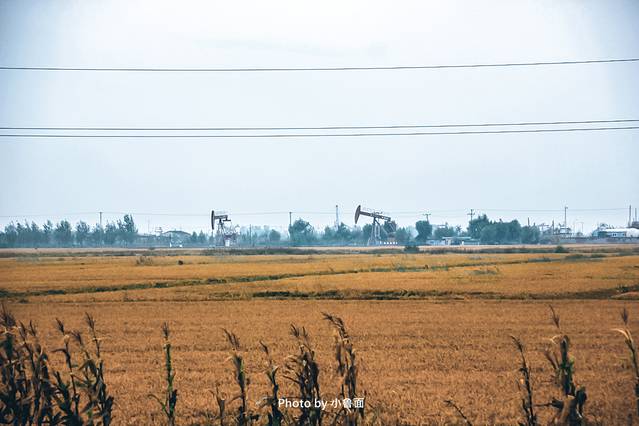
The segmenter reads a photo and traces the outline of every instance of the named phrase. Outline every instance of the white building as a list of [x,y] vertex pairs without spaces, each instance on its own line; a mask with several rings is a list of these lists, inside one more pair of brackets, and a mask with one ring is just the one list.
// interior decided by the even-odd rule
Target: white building
[[599,229],[597,232],[597,237],[604,238],[639,238],[639,229],[631,228],[609,228],[605,229]]

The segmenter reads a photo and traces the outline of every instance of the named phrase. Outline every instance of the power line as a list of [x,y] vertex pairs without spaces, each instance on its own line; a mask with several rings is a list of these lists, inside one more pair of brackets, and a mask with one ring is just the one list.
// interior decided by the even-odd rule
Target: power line
[[0,66],[0,70],[27,71],[45,71],[116,72],[176,72],[180,73],[189,72],[285,72],[328,71],[357,71],[402,70],[447,69],[520,67],[531,66],[573,65],[638,62],[639,58],[623,58],[621,59],[606,59],[562,61],[515,62],[501,63],[450,64],[405,66],[371,66],[349,67],[278,67],[234,68],[169,68],[147,67],[138,68],[128,67],[124,68],[118,67],[79,67],[27,66]]
[[[192,212],[172,213],[124,211],[89,211],[85,212],[60,213],[50,214],[22,214],[0,215],[0,218],[37,217],[54,217],[73,216],[96,215],[100,213],[107,215],[119,215],[130,214],[136,216],[153,216],[176,217],[210,217],[210,213]],[[279,215],[285,215],[289,213],[297,214],[318,215],[334,215],[334,211],[306,211],[285,210],[281,211],[227,212],[231,216],[256,216]],[[564,208],[556,209],[510,209],[488,208],[475,208],[474,210],[480,213],[485,212],[553,213],[564,212]],[[608,207],[604,208],[571,208],[570,210],[574,212],[594,212],[617,211],[626,211],[628,207]],[[385,211],[385,213],[396,216],[419,215],[423,215],[426,210],[402,211]],[[435,211],[439,217],[448,217],[446,213],[453,214],[467,211],[462,209],[453,209],[451,210],[430,210],[432,216]],[[341,213],[350,214],[355,211],[345,210]]]
[[[139,216],[179,217],[199,217],[206,218],[210,217],[210,213],[190,213],[186,212],[180,213],[163,213],[147,212],[125,211],[94,211],[92,212],[66,213],[44,214],[24,214],[0,215],[0,218],[35,217],[52,217],[75,216],[80,216],[97,215],[101,213],[105,215],[123,215],[127,214]],[[247,212],[227,212],[232,216],[257,216],[280,215],[288,214],[290,212],[294,214],[323,215],[334,215],[333,211],[302,211],[289,210],[285,211],[269,211]]]
[[204,135],[200,134],[186,134],[178,135],[174,134],[142,135],[136,134],[114,135],[97,134],[99,135],[82,134],[0,134],[0,137],[25,138],[54,138],[58,139],[70,138],[74,139],[83,138],[96,138],[100,139],[109,138],[173,138],[197,138],[201,139],[222,138],[241,138],[245,139],[264,138],[312,138],[335,137],[358,137],[407,136],[463,135],[490,134],[544,133],[566,132],[606,131],[615,130],[632,130],[639,129],[639,126],[628,126],[626,127],[602,127],[580,128],[544,129],[506,130],[474,131],[425,132],[395,133],[336,133],[292,134],[252,134],[230,135],[208,134]]
[[[480,210],[490,212],[563,212],[565,209],[477,209]],[[627,207],[623,207],[619,208],[604,208],[582,209],[569,209],[572,211],[586,212],[589,211],[597,212],[604,211],[612,211],[627,210]]]
[[46,127],[42,126],[18,127],[9,127],[11,126],[0,127],[0,130],[15,130],[88,131],[267,131],[300,130],[345,130],[368,129],[399,129],[422,128],[445,128],[468,127],[491,127],[561,125],[617,123],[622,123],[639,122],[639,119],[610,119],[606,120],[555,121],[495,123],[478,123],[444,124],[390,125],[372,125],[338,126],[294,127],[106,127],[60,126]]
[[22,214],[4,215],[0,215],[0,218],[4,218],[33,217],[33,218],[40,217],[59,217],[70,216],[68,217],[84,216],[96,214],[96,215],[101,212],[86,212],[64,213],[42,214]]

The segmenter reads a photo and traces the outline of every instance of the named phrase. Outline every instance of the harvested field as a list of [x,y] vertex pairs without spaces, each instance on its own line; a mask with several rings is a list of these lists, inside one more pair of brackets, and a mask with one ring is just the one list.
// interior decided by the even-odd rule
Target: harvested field
[[[269,391],[259,341],[267,342],[277,365],[297,349],[288,329],[293,322],[308,329],[321,369],[320,380],[324,399],[336,398],[338,391],[331,330],[322,318],[322,311],[336,314],[345,320],[360,362],[359,388],[367,392],[367,416],[377,424],[456,424],[461,418],[442,401],[452,398],[475,424],[514,424],[521,419],[518,354],[509,335],[522,338],[531,368],[536,403],[546,403],[561,394],[551,382],[552,371],[543,354],[556,330],[549,317],[549,302],[561,315],[562,332],[570,336],[575,364],[575,382],[588,390],[586,414],[606,424],[623,424],[634,410],[633,377],[622,337],[612,330],[623,325],[619,314],[624,306],[630,311],[630,329],[639,331],[639,255],[625,247],[617,251],[571,250],[570,254],[540,253],[403,253],[207,256],[197,253],[178,255],[124,255],[76,256],[69,252],[59,256],[6,256],[0,260],[0,286],[7,307],[21,320],[35,320],[47,349],[59,348],[62,339],[54,326],[55,317],[63,319],[69,329],[82,329],[84,311],[96,317],[98,333],[102,335],[107,384],[116,399],[115,424],[163,423],[157,404],[147,394],[160,393],[163,385],[162,322],[167,321],[171,329],[178,396],[178,424],[203,424],[218,412],[213,392],[217,387],[228,396],[235,394],[229,348],[221,329],[233,330],[240,339],[248,376],[250,405]],[[283,395],[295,395],[295,389],[280,376]],[[550,408],[537,408],[542,425],[554,411]],[[51,362],[61,366],[64,356],[54,353]]]
[[[162,385],[162,344],[160,328],[163,320],[168,320],[173,332],[177,387],[180,393],[178,411],[182,424],[202,422],[205,410],[215,411],[214,397],[210,392],[219,383],[221,389],[230,394],[234,390],[227,346],[221,328],[233,329],[247,349],[248,372],[253,382],[250,391],[254,400],[268,391],[262,370],[264,361],[259,351],[259,340],[267,341],[278,363],[295,350],[294,342],[287,334],[291,322],[306,326],[311,334],[320,363],[326,370],[321,379],[326,394],[335,395],[334,377],[329,371],[333,366],[330,331],[321,319],[321,311],[328,311],[343,317],[354,337],[354,344],[362,361],[361,386],[370,393],[370,407],[378,407],[386,424],[399,420],[409,424],[442,424],[456,422],[455,413],[443,406],[443,399],[454,398],[478,424],[514,424],[520,416],[517,386],[517,354],[509,338],[511,334],[520,336],[527,345],[536,390],[540,403],[559,393],[548,384],[552,372],[542,354],[548,340],[555,332],[550,321],[546,303],[517,301],[285,301],[258,301],[55,304],[50,305],[18,304],[11,307],[20,318],[33,318],[40,326],[50,347],[59,346],[60,339],[53,326],[55,317],[65,318],[71,328],[81,328],[83,311],[90,311],[98,320],[98,330],[104,337],[107,378],[119,404],[116,413],[117,423],[137,424],[145,422],[158,408],[146,397],[149,392],[159,392]],[[576,380],[587,387],[589,394],[588,411],[604,420],[605,424],[621,424],[633,409],[631,372],[626,368],[624,341],[611,329],[620,326],[619,310],[626,305],[633,314],[631,326],[639,330],[638,304],[634,302],[598,301],[565,301],[553,303],[565,322],[566,332],[573,338],[576,361]],[[541,410],[547,419],[551,409]]]
[[122,289],[138,285],[189,281],[253,279],[258,280],[262,277],[284,277],[288,275],[303,276],[322,274],[327,275],[354,272],[366,272],[377,269],[381,272],[391,272],[397,270],[420,270],[430,268],[442,268],[466,265],[489,265],[537,260],[558,260],[565,258],[567,254],[491,254],[463,255],[449,254],[439,255],[417,254],[338,255],[324,254],[320,255],[258,256],[204,256],[196,255],[179,257],[147,254],[134,256],[64,257],[24,257],[0,259],[0,283],[5,291],[32,293],[48,291],[59,291],[72,292],[87,289],[117,287]]
[[394,254],[251,256],[207,256],[195,255],[178,257],[158,255],[79,257],[0,258],[0,287],[6,296],[25,298],[43,296],[55,301],[193,300],[264,298],[394,299],[401,298],[456,297],[505,298],[594,298],[619,296],[639,290],[639,255],[632,252],[606,253],[586,253],[574,252],[569,254],[539,253],[515,254],[426,254]]

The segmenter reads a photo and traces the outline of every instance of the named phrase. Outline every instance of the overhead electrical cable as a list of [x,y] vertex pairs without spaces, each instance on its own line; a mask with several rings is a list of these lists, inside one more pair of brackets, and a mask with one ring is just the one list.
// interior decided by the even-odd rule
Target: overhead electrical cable
[[182,67],[178,68],[160,67],[68,67],[46,66],[0,66],[0,70],[15,71],[53,71],[88,72],[170,72],[183,73],[202,72],[206,73],[219,72],[297,72],[346,71],[372,71],[395,70],[458,69],[487,68],[493,68],[568,65],[583,65],[594,64],[638,62],[639,58],[620,58],[615,59],[573,60],[551,61],[517,62],[495,63],[451,64],[427,65],[376,66],[310,67],[245,67],[223,68],[198,68]]
[[40,133],[36,134],[0,134],[0,137],[9,138],[30,138],[85,139],[125,138],[130,139],[149,138],[161,139],[165,138],[194,139],[226,139],[231,138],[236,139],[240,138],[244,139],[285,138],[318,138],[351,137],[373,137],[396,136],[425,136],[448,135],[505,134],[540,133],[571,132],[606,131],[619,130],[637,130],[639,126],[616,126],[612,127],[591,127],[548,129],[524,129],[468,131],[422,132],[409,132],[399,133],[395,132],[373,133],[330,133],[256,134],[153,134],[47,134]]
[[[173,213],[157,212],[115,211],[88,211],[84,212],[37,214],[22,214],[0,215],[1,218],[52,217],[91,215],[97,215],[101,213],[105,215],[121,215],[128,214],[140,216],[192,217],[210,217],[210,213],[192,212],[177,212]],[[231,216],[256,216],[297,214],[318,215],[335,215],[335,210],[317,211],[287,210],[275,211],[237,212],[230,211],[226,212]],[[464,209],[437,210],[423,209],[425,210],[403,211],[384,211],[384,213],[396,216],[407,215],[424,215],[426,211],[430,215],[435,215],[441,217],[449,217],[446,213],[450,214],[454,214],[467,211]],[[484,212],[542,213],[562,213],[565,209],[510,209],[488,208],[476,208],[475,210],[480,214]],[[569,210],[573,212],[591,212],[622,211],[627,212],[628,207],[606,207],[602,208],[570,208]],[[350,214],[355,212],[350,210],[339,210],[344,214]]]
[[602,124],[639,122],[639,119],[609,119],[605,120],[589,120],[555,121],[510,122],[490,123],[465,123],[457,124],[453,123],[437,124],[409,124],[373,125],[338,125],[306,127],[194,127],[105,127],[77,126],[0,126],[0,130],[22,130],[55,131],[259,131],[310,130],[340,130],[373,129],[401,129],[418,128],[495,127],[546,126],[588,124]]

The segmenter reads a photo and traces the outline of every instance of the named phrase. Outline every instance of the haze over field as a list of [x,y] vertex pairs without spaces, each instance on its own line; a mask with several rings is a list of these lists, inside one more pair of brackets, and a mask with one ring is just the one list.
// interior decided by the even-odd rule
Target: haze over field
[[[625,225],[628,204],[639,205],[638,130],[572,133],[300,139],[130,140],[0,139],[0,226],[12,221],[58,219],[98,221],[97,211],[133,212],[141,231],[160,226],[191,230],[208,229],[208,213],[211,208],[247,213],[278,211],[283,214],[237,216],[234,223],[287,226],[291,209],[318,227],[334,222],[332,211],[337,203],[344,211],[343,221],[352,225],[352,211],[358,203],[395,213],[399,225],[413,224],[421,212],[431,212],[432,223],[466,224],[470,207],[495,219],[543,222],[563,220],[563,205],[569,206],[568,225],[581,221],[586,232],[600,222]],[[320,5],[296,2],[243,3],[197,2],[176,4],[155,2],[0,2],[0,66],[121,67],[305,67],[423,65],[578,60],[639,57],[639,4],[633,1],[585,2],[443,2],[324,2]],[[469,69],[282,73],[115,73],[16,71],[0,70],[0,126],[187,126],[308,126],[472,123],[639,118],[639,62],[632,63]],[[189,213],[203,216],[148,216],[141,213]]]

